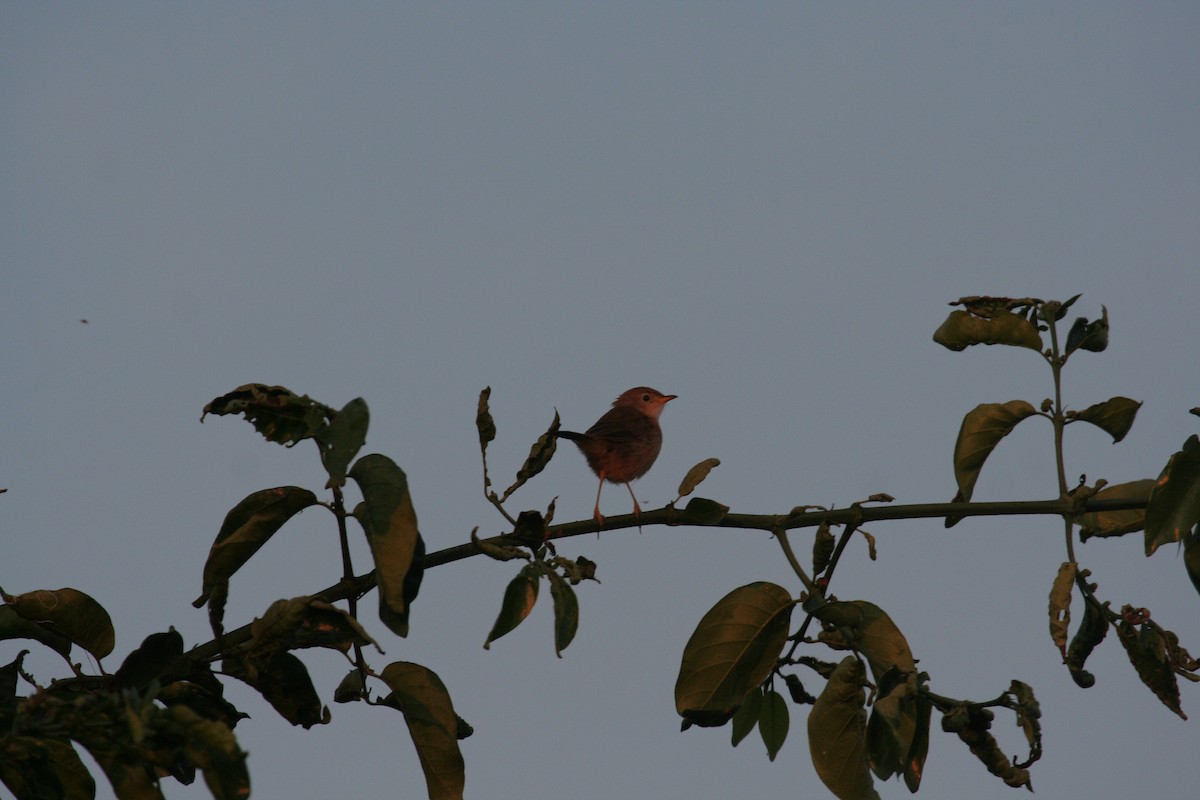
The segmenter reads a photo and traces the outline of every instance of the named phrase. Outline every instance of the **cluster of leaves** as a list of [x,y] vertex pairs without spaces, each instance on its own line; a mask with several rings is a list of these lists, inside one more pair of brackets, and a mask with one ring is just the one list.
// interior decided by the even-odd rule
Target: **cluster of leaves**
[[[74,675],[44,686],[23,669],[25,653],[0,670],[0,779],[20,798],[92,798],[96,788],[74,747],[90,752],[120,798],[161,798],[160,779],[192,781],[199,770],[215,798],[245,798],[250,778],[233,729],[245,715],[223,698],[223,677],[251,685],[287,722],[307,728],[332,718],[297,651],[315,647],[337,650],[351,667],[332,695],[335,702],[365,702],[401,711],[423,767],[429,798],[460,799],[466,780],[458,741],[472,731],[454,710],[448,690],[432,669],[412,662],[370,666],[365,650],[378,646],[363,625],[356,604],[368,590],[378,588],[378,619],[391,633],[406,637],[425,567],[475,555],[523,563],[507,585],[485,649],[528,619],[545,580],[553,601],[554,649],[560,658],[579,630],[579,603],[574,587],[596,576],[595,562],[559,556],[554,542],[597,529],[592,520],[553,525],[555,506],[511,514],[504,504],[556,454],[558,413],[503,492],[493,490],[486,453],[497,432],[485,388],[476,411],[485,496],[511,526],[511,532],[426,555],[404,471],[382,454],[360,456],[370,419],[366,403],[356,398],[339,411],[281,387],[249,384],[211,401],[203,414],[244,416],[268,441],[289,446],[311,438],[328,475],[329,502],[299,486],[256,490],[227,513],[205,564],[197,607],[206,605],[215,639],[187,650],[175,629],[148,637],[112,674],[87,675],[69,656],[79,646],[100,664],[113,650],[113,624],[97,601],[71,588],[2,596],[0,638],[34,641],[63,656]],[[830,593],[831,579],[851,537],[861,533],[875,559],[875,539],[860,527],[875,509],[856,503],[841,511],[802,505],[783,515],[737,515],[715,500],[689,496],[720,461],[708,458],[687,471],[675,501],[639,517],[610,517],[602,529],[648,524],[748,527],[772,531],[802,588],[797,592],[759,581],[730,591],[704,614],[682,652],[674,699],[685,729],[730,726],[735,746],[757,728],[772,761],[787,740],[792,706],[808,706],[807,733],[815,770],[832,792],[845,800],[877,797],[874,781],[898,777],[914,792],[920,788],[935,709],[944,731],[958,737],[987,770],[1012,787],[1031,787],[1030,768],[1042,755],[1040,710],[1032,688],[1016,680],[992,700],[959,700],[935,693],[895,621],[869,600],[842,600]],[[1068,551],[1049,592],[1050,634],[1074,680],[1084,688],[1096,683],[1084,664],[1112,628],[1140,678],[1170,709],[1182,716],[1177,678],[1196,680],[1200,664],[1143,608],[1125,604],[1115,612],[1075,557],[1075,542],[1144,531],[1147,556],[1169,542],[1181,543],[1189,576],[1200,592],[1200,439],[1191,436],[1156,479],[1067,487],[1063,465],[1063,430],[1084,421],[1121,440],[1130,430],[1141,403],[1118,396],[1075,412],[1061,403],[1062,369],[1075,352],[1103,352],[1109,339],[1109,317],[1077,318],[1060,344],[1058,327],[1075,301],[963,297],[933,338],[955,352],[976,344],[1003,344],[1037,351],[1051,368],[1055,396],[1035,406],[1024,400],[982,404],[965,415],[954,450],[955,500],[934,508],[905,507],[915,516],[943,516],[948,526],[980,510],[970,499],[988,457],[1015,426],[1034,416],[1049,420],[1054,433],[1061,499],[1038,512],[1062,515]],[[290,519],[315,506],[331,513],[342,544],[342,580],[322,592],[276,601],[250,624],[227,632],[223,616],[233,577]],[[1006,755],[990,731],[996,707],[1013,713],[1029,752],[1022,760]],[[355,576],[348,551],[348,521],[359,525],[372,553],[373,571]],[[802,567],[789,542],[788,531],[814,526],[811,571]],[[348,512],[343,491],[352,480],[363,499]],[[825,682],[815,697],[804,688],[803,669]],[[1078,594],[1084,613],[1072,636],[1071,601]],[[27,697],[17,694],[20,679],[34,688]],[[893,498],[874,494],[867,503],[889,503]],[[792,628],[798,606],[804,619]]]
[[[205,415],[242,414],[269,441],[289,446],[310,438],[317,444],[333,501],[324,504],[308,489],[288,485],[253,492],[228,512],[204,566],[198,607],[207,604],[215,640],[187,651],[177,631],[153,634],[112,674],[89,676],[68,658],[74,644],[86,649],[99,665],[112,650],[115,637],[111,620],[98,602],[73,588],[5,596],[0,611],[0,638],[24,638],[40,642],[68,659],[75,677],[43,686],[21,669],[25,651],[0,672],[0,778],[20,798],[93,798],[95,785],[71,745],[80,744],[98,761],[118,798],[161,798],[160,780],[168,776],[189,784],[200,770],[215,798],[245,798],[250,790],[245,758],[232,731],[246,715],[224,700],[220,677],[235,678],[254,688],[289,723],[307,728],[332,718],[297,651],[315,647],[341,651],[353,666],[332,697],[339,702],[362,701],[401,710],[424,769],[431,798],[461,798],[465,772],[457,742],[471,730],[454,712],[448,691],[436,674],[418,663],[394,662],[377,671],[368,664],[362,649],[376,644],[357,619],[357,598],[372,587],[379,588],[379,620],[393,633],[405,637],[424,568],[425,551],[404,472],[384,455],[368,454],[354,460],[365,441],[370,416],[365,402],[357,398],[338,411],[281,387],[250,384],[215,399],[204,408]],[[277,600],[250,624],[226,633],[222,617],[234,574],[300,511],[316,506],[331,511],[341,534],[346,575],[327,592]],[[352,574],[345,532],[351,518],[363,529],[374,563],[367,581]],[[355,481],[363,500],[347,512],[342,491],[348,479]],[[18,676],[36,689],[30,697],[17,696]],[[373,700],[369,680],[382,683],[381,697]],[[337,599],[348,599],[349,611],[331,604]]]

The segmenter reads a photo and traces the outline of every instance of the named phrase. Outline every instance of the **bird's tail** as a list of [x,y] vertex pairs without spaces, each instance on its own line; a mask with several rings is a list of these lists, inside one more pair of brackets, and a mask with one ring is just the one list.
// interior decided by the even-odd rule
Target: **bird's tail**
[[556,437],[578,442],[590,438],[585,434],[564,430],[559,430],[554,433]]

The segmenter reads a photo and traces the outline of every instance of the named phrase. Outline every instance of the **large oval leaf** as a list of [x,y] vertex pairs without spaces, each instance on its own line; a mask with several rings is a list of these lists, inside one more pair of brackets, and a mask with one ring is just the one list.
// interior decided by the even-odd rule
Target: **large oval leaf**
[[981,404],[965,415],[957,439],[954,452],[954,471],[962,502],[969,502],[980,471],[984,463],[997,444],[1014,429],[1017,424],[1038,412],[1031,404],[1022,400],[1015,400],[1000,404]]
[[1148,557],[1162,544],[1181,541],[1185,533],[1200,521],[1200,438],[1194,435],[1186,440],[1181,450],[1172,455],[1159,477],[1151,494],[1146,512],[1145,537],[1145,552]]
[[358,459],[348,474],[361,488],[364,502],[355,509],[354,515],[364,529],[376,568],[376,579],[379,595],[379,615],[382,622],[397,635],[406,637],[408,630],[409,603],[416,593],[410,581],[407,598],[405,584],[411,569],[424,569],[418,560],[420,534],[405,474],[390,458],[379,454],[370,454]]
[[772,583],[757,582],[733,590],[709,610],[700,621],[685,647],[675,690],[677,711],[686,721],[703,726],[720,726],[730,719],[748,692],[763,682],[772,672],[786,639],[794,602],[786,589]]
[[867,715],[864,709],[866,698],[864,687],[866,680],[865,670],[857,658],[847,655],[835,669],[813,706],[807,721],[809,743],[812,760],[818,776],[834,795],[842,800],[877,800],[878,795],[874,788],[868,764],[865,734]]
[[197,608],[205,604],[217,585],[225,583],[242,566],[294,515],[318,502],[316,496],[309,490],[294,486],[284,486],[259,491],[247,496],[228,512],[212,546],[204,567],[202,595],[193,603]]
[[385,667],[381,676],[392,691],[383,702],[400,710],[403,714],[424,771],[430,800],[459,800],[463,795],[465,784],[464,762],[457,743],[458,720],[446,687],[433,671],[418,664],[407,662],[395,662]]
[[115,633],[110,616],[100,603],[81,591],[70,588],[56,590],[38,590],[14,596],[4,596],[5,600],[19,616],[77,644],[89,652],[99,660],[111,653],[115,644]]

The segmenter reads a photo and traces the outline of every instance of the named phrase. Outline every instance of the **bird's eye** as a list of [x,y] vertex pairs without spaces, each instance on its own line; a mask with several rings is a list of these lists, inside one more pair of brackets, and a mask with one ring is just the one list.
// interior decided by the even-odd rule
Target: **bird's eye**
[[651,400],[651,396],[647,393],[642,394],[642,401],[644,402],[648,402]]

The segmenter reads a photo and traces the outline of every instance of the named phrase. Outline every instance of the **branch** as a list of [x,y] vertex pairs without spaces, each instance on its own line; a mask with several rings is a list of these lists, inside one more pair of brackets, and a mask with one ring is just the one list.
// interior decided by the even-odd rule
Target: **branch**
[[[1022,515],[1045,515],[1058,516],[1079,512],[1067,501],[1056,499],[1041,501],[962,503],[938,503],[867,507],[856,504],[844,509],[822,510],[786,515],[727,514],[712,524],[686,523],[687,527],[717,527],[767,531],[817,527],[823,520],[832,525],[889,520],[956,517]],[[673,527],[680,526],[678,509],[667,507],[650,511],[643,511],[639,519],[632,514],[607,517],[599,530],[612,530],[659,524]],[[331,603],[351,598],[359,598],[375,587],[375,575],[373,570],[360,576],[344,579],[313,595]],[[480,548],[469,542],[427,554],[424,563],[426,570],[481,554]],[[597,532],[596,521],[589,519],[552,526],[545,531],[545,539],[563,539]],[[1145,500],[1091,498],[1084,505],[1083,512],[1101,512],[1146,508]],[[220,656],[221,650],[214,640],[192,648],[184,658],[211,661]],[[224,643],[226,650],[251,640],[250,624],[225,633]],[[502,534],[483,540],[487,543],[499,545],[541,545],[541,536],[536,543],[511,534]]]

